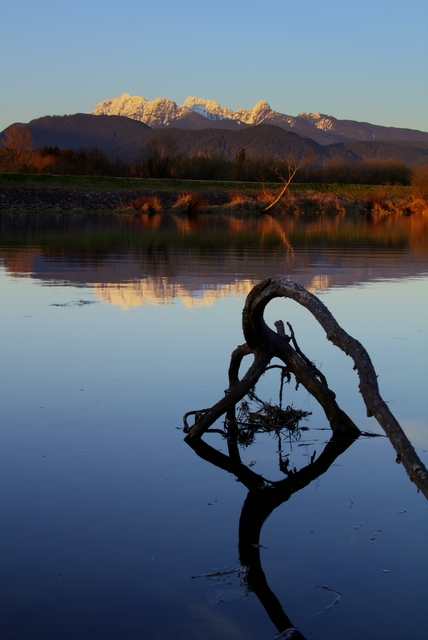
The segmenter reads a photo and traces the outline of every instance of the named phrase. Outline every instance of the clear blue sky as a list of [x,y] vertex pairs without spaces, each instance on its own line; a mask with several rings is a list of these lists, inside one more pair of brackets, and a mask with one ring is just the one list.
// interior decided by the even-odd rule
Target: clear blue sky
[[341,118],[428,131],[428,3],[424,0],[362,0],[356,1],[332,0],[258,0],[179,0],[123,0],[115,3],[96,0],[76,0],[72,3],[59,0],[16,0],[3,4],[1,12],[0,65],[0,131],[14,122],[26,122],[41,116],[91,112],[97,103],[125,92],[147,98],[166,97],[180,104],[190,95],[217,100],[223,106],[248,109],[261,99],[266,100],[274,110],[294,116],[303,111],[321,112]]

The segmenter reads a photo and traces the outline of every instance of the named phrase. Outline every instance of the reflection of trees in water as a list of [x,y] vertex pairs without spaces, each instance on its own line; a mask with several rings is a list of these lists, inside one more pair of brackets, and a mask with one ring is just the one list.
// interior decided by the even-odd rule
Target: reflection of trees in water
[[[187,291],[187,297],[200,297],[200,292],[212,291],[214,298],[219,286],[234,286],[239,280],[254,283],[273,274],[281,276],[286,272],[313,291],[330,287],[336,284],[345,285],[379,278],[420,274],[425,267],[428,250],[428,218],[390,216],[381,220],[354,219],[348,216],[306,216],[198,215],[191,218],[179,214],[167,215],[140,213],[37,213],[27,214],[15,213],[0,213],[1,248],[0,258],[8,271],[15,275],[31,273],[44,280],[60,279],[76,283],[95,283],[99,286],[113,287],[124,282],[135,283],[135,301],[142,286],[150,285],[150,291],[179,288]],[[166,278],[168,283],[159,281]]]
[[199,214],[195,216],[122,212],[118,213],[40,213],[0,212],[0,229],[2,233],[2,243],[14,242],[26,246],[36,243],[64,248],[73,246],[77,249],[88,240],[96,247],[98,242],[102,242],[105,248],[111,245],[143,246],[157,238],[160,242],[178,246],[196,246],[207,239],[218,247],[225,246],[237,247],[241,245],[256,246],[260,248],[272,246],[294,249],[308,245],[376,247],[406,248],[428,253],[428,217],[420,215],[402,216],[367,217],[314,215],[310,216],[232,215]]

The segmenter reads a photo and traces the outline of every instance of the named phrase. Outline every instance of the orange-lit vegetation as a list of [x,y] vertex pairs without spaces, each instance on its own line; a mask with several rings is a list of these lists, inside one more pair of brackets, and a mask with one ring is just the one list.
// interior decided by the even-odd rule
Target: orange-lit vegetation
[[[379,216],[420,214],[428,215],[428,165],[411,168],[401,161],[375,159],[353,162],[330,160],[322,162],[314,157],[292,159],[266,158],[252,159],[247,156],[245,149],[240,150],[233,161],[217,157],[182,157],[173,135],[166,134],[159,138],[152,138],[134,162],[128,163],[118,159],[113,160],[98,148],[78,151],[46,147],[35,151],[30,131],[26,126],[16,124],[7,129],[0,144],[0,172],[64,175],[138,177],[157,180],[151,194],[130,199],[129,207],[151,215],[173,209],[177,212],[192,215],[207,209],[239,210],[249,212],[261,212],[271,208],[274,213],[298,215],[311,213],[331,215],[357,213]],[[183,191],[177,185],[176,196],[160,197],[164,178],[194,181],[190,189]],[[200,180],[210,180],[210,191],[221,190],[223,195],[215,203],[199,185]],[[254,186],[251,190],[236,182],[227,187],[228,182],[239,179],[253,182]],[[352,185],[367,185],[367,190],[356,195],[351,194]],[[269,183],[283,183],[277,190],[263,187],[257,191],[257,186]],[[340,184],[349,186],[349,192],[344,186],[340,193],[333,188]],[[291,180],[299,182],[298,189],[291,185]],[[219,180],[225,181],[220,189],[216,185]],[[398,190],[406,185],[406,194]],[[325,191],[328,184],[333,190]]]
[[133,201],[132,206],[135,209],[152,214],[161,213],[163,209],[161,199],[156,195],[152,195],[150,196],[142,196],[137,198]]
[[424,165],[415,169],[412,173],[411,184],[414,190],[415,196],[428,201],[428,165]]
[[342,160],[324,159],[309,156],[292,158],[292,162],[276,157],[248,158],[245,149],[239,150],[234,161],[214,156],[184,156],[180,154],[177,142],[171,134],[151,138],[132,162],[126,162],[118,158],[113,159],[99,148],[75,150],[55,147],[45,147],[35,150],[30,130],[24,125],[15,124],[7,129],[0,144],[0,171],[36,173],[152,178],[166,178],[195,180],[240,181],[264,183],[271,182],[284,182],[289,176],[290,166],[295,166],[299,183],[348,184],[394,185],[426,184],[427,166],[412,168],[402,161],[383,159],[371,159],[348,162]]
[[[419,257],[425,265],[428,254],[428,215],[384,215],[375,211],[368,215],[314,215],[300,216],[290,215],[280,216],[269,214],[255,215],[227,210],[218,215],[204,214],[189,217],[178,212],[166,215],[133,210],[113,217],[119,227],[104,227],[102,216],[94,215],[89,230],[83,216],[64,212],[51,217],[42,212],[20,217],[20,224],[27,224],[24,235],[15,224],[2,238],[5,247],[0,250],[0,259],[10,273],[16,276],[32,272],[34,264],[39,255],[49,256],[68,251],[75,247],[84,252],[86,246],[101,247],[103,251],[110,246],[116,249],[118,245],[145,247],[158,246],[167,251],[177,246],[199,251],[202,242],[214,246],[248,247],[262,251],[266,250],[266,258],[277,251],[286,252],[287,260],[293,260],[294,252],[300,249],[299,261],[304,264],[306,252],[301,249],[312,246],[325,247],[355,247],[356,241],[369,252],[372,246],[404,250],[403,261],[407,252]],[[373,262],[397,261],[397,250],[373,255]],[[22,246],[17,249],[14,237],[15,232]],[[355,255],[350,251],[349,260],[355,260]],[[348,259],[346,250],[343,255],[344,264]],[[10,237],[12,249],[7,248]],[[47,227],[52,232],[46,233]]]
[[173,208],[181,212],[189,214],[194,214],[207,207],[207,201],[206,197],[202,194],[198,192],[188,192],[186,193],[180,193],[177,198],[176,202],[174,203]]

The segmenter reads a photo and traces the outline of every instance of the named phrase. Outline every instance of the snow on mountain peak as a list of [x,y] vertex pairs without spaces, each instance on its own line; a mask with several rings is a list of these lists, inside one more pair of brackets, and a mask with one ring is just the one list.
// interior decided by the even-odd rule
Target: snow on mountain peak
[[222,108],[220,104],[214,100],[209,100],[192,96],[189,96],[182,105],[183,108],[189,109],[210,120],[215,120],[234,119],[234,113],[228,108]]
[[237,110],[234,114],[235,119],[239,119],[245,123],[251,125],[259,124],[265,120],[268,117],[275,113],[266,101],[260,100],[249,110],[241,109]]
[[192,111],[210,120],[215,121],[227,119],[231,118],[232,112],[228,115],[224,112],[229,112],[230,110],[222,108],[217,101],[212,100],[208,100],[201,98],[197,98],[193,96],[189,96],[182,105],[182,108],[190,109]]
[[259,100],[249,112],[252,122],[252,124],[257,124],[275,113],[267,102],[263,100]]
[[180,107],[175,102],[166,98],[157,98],[151,101],[141,96],[132,96],[128,93],[123,93],[121,96],[107,100],[98,104],[91,113],[95,115],[119,115],[142,121],[153,127],[165,126],[182,117],[187,109],[211,121],[232,120],[240,121],[250,125],[262,123],[267,117],[276,114],[265,100],[261,100],[249,110],[241,109],[234,111],[229,108],[221,106],[217,101],[189,96]]
[[119,115],[128,117],[137,120],[143,120],[145,108],[145,106],[148,102],[144,97],[136,96],[132,96],[127,93],[121,94],[121,96],[107,100],[98,104],[92,112],[95,115]]
[[173,100],[165,98],[157,98],[151,101],[141,96],[132,96],[127,92],[118,97],[110,99],[98,104],[92,112],[93,115],[120,115],[144,122],[150,126],[166,126],[173,120],[180,116],[180,109]]
[[262,100],[258,101],[251,110],[251,112],[257,112],[269,110],[270,111],[272,110],[270,106],[266,101]]
[[343,140],[371,140],[375,138],[387,140],[426,140],[426,133],[403,129],[395,129],[362,122],[336,119],[332,116],[317,112],[301,112],[296,117],[283,114],[272,109],[266,101],[260,100],[249,110],[241,108],[235,111],[220,105],[217,101],[189,96],[180,107],[168,98],[157,98],[151,101],[141,96],[134,96],[124,92],[121,96],[109,99],[98,104],[91,113],[95,115],[119,115],[143,122],[153,128],[166,127],[187,129],[222,128],[234,130],[246,125],[270,124],[314,140],[322,144],[329,144]]
[[306,120],[310,122],[319,129],[326,131],[334,129],[333,117],[328,115],[317,112],[309,113],[311,112],[303,112],[298,114],[298,117]]

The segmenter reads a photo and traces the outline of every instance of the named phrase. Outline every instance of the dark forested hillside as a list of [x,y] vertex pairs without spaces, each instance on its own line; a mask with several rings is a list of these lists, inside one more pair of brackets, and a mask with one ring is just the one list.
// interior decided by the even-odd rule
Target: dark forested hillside
[[336,153],[343,159],[345,153],[349,154],[348,159],[367,160],[394,160],[404,162],[410,166],[415,166],[428,163],[428,145],[423,142],[418,143],[412,142],[399,142],[395,143],[379,141],[351,141],[332,145],[328,149],[329,157],[334,158]]
[[140,136],[143,132],[152,130],[148,125],[122,116],[95,116],[87,114],[75,114],[60,116],[48,116],[30,121],[28,125],[33,137],[35,147],[40,148],[44,146],[75,149],[98,147],[108,152],[115,153],[124,140],[134,139]]
[[76,114],[64,116],[48,116],[31,121],[28,126],[33,138],[35,148],[50,147],[68,148],[74,150],[97,148],[101,149],[111,157],[119,157],[125,161],[132,161],[143,152],[149,140],[155,137],[160,139],[164,136],[173,137],[180,153],[186,156],[210,156],[232,161],[243,148],[248,159],[292,157],[297,160],[310,158],[312,162],[322,163],[327,160],[335,160],[345,162],[354,162],[364,160],[393,160],[405,163],[410,166],[428,164],[428,150],[426,142],[412,142],[352,141],[322,145],[309,138],[303,137],[276,126],[268,124],[248,126],[240,130],[231,130],[214,128],[191,130],[176,128],[152,129],[144,123],[123,116]]
[[254,125],[239,131],[222,130],[214,129],[193,130],[173,129],[153,130],[146,132],[138,139],[124,143],[121,148],[129,154],[134,149],[143,149],[147,141],[152,137],[174,136],[182,154],[192,156],[214,156],[233,161],[241,149],[245,149],[247,157],[253,159],[267,157],[283,157],[290,155],[296,158],[301,158],[310,154],[316,157],[324,155],[324,148],[313,140],[299,136],[272,125]]

